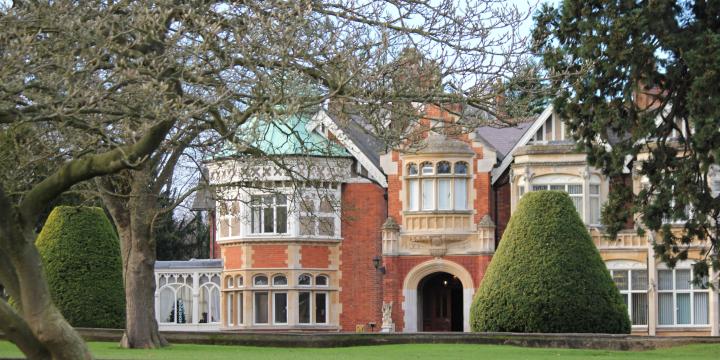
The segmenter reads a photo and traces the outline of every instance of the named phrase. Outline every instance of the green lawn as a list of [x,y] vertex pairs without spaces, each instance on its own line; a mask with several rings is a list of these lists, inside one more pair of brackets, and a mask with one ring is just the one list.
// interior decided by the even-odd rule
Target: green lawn
[[[353,359],[389,359],[393,360],[406,359],[414,360],[429,359],[489,359],[493,360],[514,359],[538,360],[545,359],[648,359],[656,360],[685,358],[695,360],[704,359],[716,359],[720,353],[720,345],[694,345],[642,352],[626,352],[595,350],[552,349],[489,345],[440,344],[395,345],[313,349],[303,348],[276,348],[233,346],[189,345],[180,344],[158,350],[126,350],[118,348],[117,343],[93,342],[90,346],[94,354],[101,359],[153,359],[192,360],[235,359],[286,359],[299,360],[308,359],[317,360],[330,359],[334,360]],[[21,357],[21,353],[8,341],[0,341],[0,358],[11,357]]]

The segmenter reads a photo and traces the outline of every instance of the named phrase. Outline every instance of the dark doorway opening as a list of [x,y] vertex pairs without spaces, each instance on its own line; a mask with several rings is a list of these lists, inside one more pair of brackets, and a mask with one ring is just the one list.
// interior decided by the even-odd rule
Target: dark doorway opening
[[418,286],[418,316],[422,331],[463,331],[463,288],[462,284],[458,278],[448,273],[442,272],[437,272],[429,275],[422,279]]

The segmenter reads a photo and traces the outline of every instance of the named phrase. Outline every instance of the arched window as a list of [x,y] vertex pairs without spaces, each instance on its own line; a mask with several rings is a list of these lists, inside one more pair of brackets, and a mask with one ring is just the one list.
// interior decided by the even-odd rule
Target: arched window
[[433,173],[433,164],[430,162],[423,162],[421,165],[421,169],[422,175],[432,175]]
[[407,175],[411,176],[418,175],[418,169],[416,164],[414,163],[409,163],[407,166]]
[[466,162],[460,161],[461,162],[456,162],[454,165],[454,173],[456,174],[460,174],[464,175],[467,174],[468,169],[468,165]]
[[237,275],[239,276],[236,276],[236,286],[238,287],[242,287],[244,284],[244,280],[242,276],[241,275]]
[[287,284],[287,277],[283,275],[275,275],[273,278],[273,285],[276,286],[286,286]]
[[267,286],[269,285],[268,278],[266,275],[256,275],[253,280],[253,284],[256,286]]
[[218,286],[212,283],[206,283],[201,285],[199,302],[200,314],[199,323],[216,323],[220,321],[220,291]]
[[437,163],[437,174],[450,174],[451,172],[451,166],[449,162],[447,161],[441,161]]
[[301,286],[308,286],[312,285],[312,276],[309,274],[301,274],[298,278],[298,285]]
[[316,285],[319,286],[327,286],[328,284],[328,280],[327,276],[323,275],[318,275],[316,278]]
[[192,323],[192,308],[193,304],[192,299],[192,288],[187,285],[179,283],[172,283],[166,285],[159,289],[160,305],[160,311],[157,315],[161,323],[177,323],[179,324]]
[[443,210],[447,211],[468,209],[468,198],[469,168],[467,162],[461,161],[452,164],[448,161],[438,161],[435,166],[430,162],[422,162],[421,171],[419,178],[407,176],[407,210],[412,211],[424,210],[422,211]]
[[234,281],[232,276],[227,276],[226,279],[226,288],[233,288],[234,286]]

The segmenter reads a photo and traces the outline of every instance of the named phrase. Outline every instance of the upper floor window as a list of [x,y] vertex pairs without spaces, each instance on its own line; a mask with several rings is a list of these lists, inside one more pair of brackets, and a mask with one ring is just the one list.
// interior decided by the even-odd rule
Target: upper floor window
[[273,277],[273,285],[276,286],[284,286],[288,284],[287,279],[287,277],[283,275],[277,275]]
[[312,276],[309,274],[301,274],[298,278],[298,285],[303,286],[308,286],[312,285]]
[[300,208],[301,210],[299,219],[300,225],[300,235],[307,236],[336,236],[336,223],[339,204],[335,197],[329,194],[323,194],[320,196],[310,196],[303,198]]
[[266,286],[269,284],[268,279],[268,277],[264,275],[257,275],[256,277],[255,275],[253,282],[255,286]]
[[279,195],[255,195],[251,196],[251,233],[273,233],[282,234],[287,233],[288,209],[286,195],[277,194]]
[[[602,206],[600,177],[592,175],[587,189],[584,188],[584,180],[578,176],[566,175],[545,175],[531,180],[533,185],[527,190],[534,191],[547,190],[562,191],[567,193],[570,197],[578,213],[587,225],[597,225],[601,224],[601,210]],[[519,189],[518,193],[521,198],[524,194],[526,185],[523,180],[519,184]],[[585,204],[588,204],[587,215],[586,213]]]
[[425,210],[468,210],[468,185],[469,181],[468,168],[468,163],[460,161],[453,164],[448,161],[440,161],[435,164],[428,162],[422,162],[420,174],[411,169],[416,169],[416,164],[412,163],[408,164],[407,195],[407,210],[412,211]]

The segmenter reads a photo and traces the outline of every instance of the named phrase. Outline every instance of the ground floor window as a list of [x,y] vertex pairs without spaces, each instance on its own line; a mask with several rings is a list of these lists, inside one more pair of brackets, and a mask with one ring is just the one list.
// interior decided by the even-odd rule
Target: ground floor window
[[273,299],[274,319],[274,324],[287,324],[287,293],[274,293]]
[[238,300],[237,304],[238,304],[237,312],[238,316],[237,317],[238,321],[238,325],[242,325],[244,322],[244,314],[243,310],[244,306],[244,302],[243,301],[244,297],[242,292],[239,292],[237,295]]
[[233,314],[234,314],[233,310],[234,294],[230,293],[227,297],[227,313],[228,325],[231,326],[233,325]]
[[692,284],[693,273],[691,269],[667,269],[658,271],[658,321],[659,325],[675,326],[690,325],[705,325],[709,324],[709,295],[707,286],[697,286]]
[[254,295],[254,320],[255,324],[269,324],[269,318],[268,303],[269,297],[268,292],[256,292]]
[[323,324],[327,323],[327,294],[319,292],[315,294],[315,322],[318,324]]
[[611,269],[610,273],[628,309],[629,315],[633,325],[648,325],[648,283],[647,270],[639,270]]

